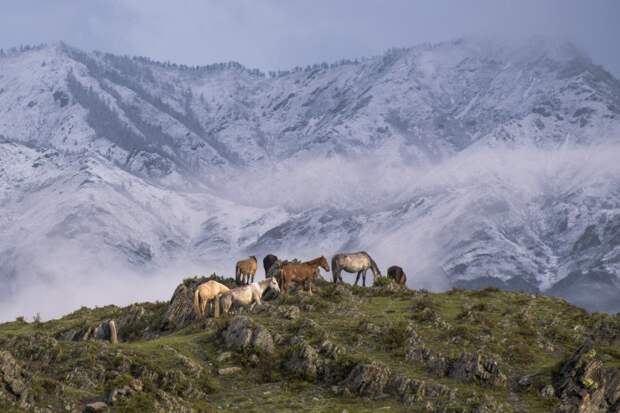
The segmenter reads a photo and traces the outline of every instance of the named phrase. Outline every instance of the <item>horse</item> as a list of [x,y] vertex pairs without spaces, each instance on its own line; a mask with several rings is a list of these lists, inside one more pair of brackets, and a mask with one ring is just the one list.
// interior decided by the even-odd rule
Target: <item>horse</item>
[[263,262],[265,273],[266,278],[268,274],[270,269],[273,265],[278,259],[278,257],[272,254],[269,254],[264,257]]
[[229,291],[229,288],[222,284],[214,280],[210,280],[200,285],[195,290],[193,303],[195,312],[197,317],[200,318],[204,317],[207,306],[211,301],[213,304],[213,309],[212,313],[214,318],[219,317],[220,308],[219,303],[218,296]]
[[305,290],[312,294],[312,281],[317,275],[319,273],[318,268],[320,267],[329,273],[330,267],[325,257],[321,256],[310,261],[301,263],[289,262],[285,264],[281,267],[280,274],[282,282],[282,291],[287,292],[289,284],[293,281],[298,283],[303,284]]
[[236,263],[235,274],[236,283],[239,285],[246,285],[254,282],[254,278],[257,268],[257,258],[254,256],[250,256],[248,259],[241,260]]
[[354,253],[343,253],[337,254],[332,257],[332,266],[333,282],[337,283],[338,281],[343,282],[341,275],[342,270],[351,273],[357,272],[357,277],[355,283],[356,286],[361,275],[363,275],[363,286],[365,286],[366,272],[370,268],[373,274],[373,284],[377,277],[377,276],[381,276],[380,270],[375,262],[366,251],[361,251]]
[[387,272],[387,276],[395,281],[398,285],[403,286],[407,285],[406,284],[406,279],[407,281],[406,275],[402,268],[399,266],[393,265],[388,268]]
[[232,289],[220,297],[220,306],[224,315],[229,314],[230,311],[233,304],[243,306],[262,305],[261,297],[266,290],[270,288],[276,292],[280,292],[280,289],[276,280],[270,277],[260,281]]

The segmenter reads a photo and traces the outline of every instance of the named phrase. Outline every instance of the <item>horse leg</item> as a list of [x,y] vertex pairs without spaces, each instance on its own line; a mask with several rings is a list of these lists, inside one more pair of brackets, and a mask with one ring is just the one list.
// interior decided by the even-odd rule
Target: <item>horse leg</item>
[[262,305],[262,303],[260,293],[256,292],[254,292],[254,301],[255,305]]
[[213,301],[213,318],[219,318],[220,314],[219,296],[216,296]]
[[365,282],[368,269],[365,269],[363,272],[363,287],[367,287],[366,286]]
[[332,268],[332,271],[333,283],[337,283],[338,281],[339,274],[339,270],[336,268]]
[[204,299],[204,301],[202,298],[200,302],[201,318],[205,318],[207,315],[206,311],[208,303],[208,300]]
[[356,287],[358,284],[358,282],[362,273],[362,271],[359,271],[357,274],[356,280],[354,284]]

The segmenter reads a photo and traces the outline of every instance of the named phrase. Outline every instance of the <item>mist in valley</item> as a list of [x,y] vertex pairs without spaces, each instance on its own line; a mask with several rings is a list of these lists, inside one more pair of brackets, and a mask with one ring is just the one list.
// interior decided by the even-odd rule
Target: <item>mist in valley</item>
[[[129,264],[108,245],[92,246],[88,249],[73,241],[44,238],[10,267],[11,277],[4,277],[0,290],[0,318],[6,321],[22,315],[28,320],[38,312],[44,320],[60,316],[83,306],[121,305],[152,300],[168,300],[183,277],[214,274],[233,276],[235,261],[245,256],[270,252],[284,258],[310,259],[320,255],[328,257],[344,250],[366,250],[374,257],[383,273],[393,264],[401,265],[407,273],[409,287],[440,291],[450,288],[452,281],[449,275],[457,260],[476,251],[454,254],[454,240],[469,240],[477,229],[486,227],[501,228],[505,221],[530,223],[542,235],[553,216],[545,215],[550,204],[583,197],[606,203],[605,214],[618,216],[617,194],[620,190],[620,146],[587,146],[567,145],[558,148],[547,149],[501,146],[474,147],[441,161],[410,162],[394,150],[384,149],[371,154],[348,157],[337,155],[320,159],[291,159],[281,162],[259,164],[251,169],[215,173],[205,179],[206,192],[235,204],[263,210],[284,210],[294,222],[296,216],[314,211],[336,211],[356,217],[355,235],[320,230],[308,237],[283,235],[276,249],[267,251],[259,235],[253,240],[233,241],[227,251],[204,255],[182,251],[173,259],[154,256],[152,261],[144,265]],[[567,274],[562,262],[554,262],[555,273],[535,274],[543,291]],[[618,271],[612,259],[620,254],[620,245],[611,246],[606,256],[611,271]],[[210,218],[194,204],[184,205],[199,217]],[[246,221],[246,216],[235,216],[232,209],[230,220]],[[355,276],[344,274],[345,281],[352,282]],[[263,269],[259,264],[258,279],[263,277]],[[552,256],[554,249],[550,247],[550,260],[562,258]],[[527,245],[515,245],[516,249],[527,249]],[[324,274],[331,282],[331,273]],[[501,273],[488,275],[502,277]]]

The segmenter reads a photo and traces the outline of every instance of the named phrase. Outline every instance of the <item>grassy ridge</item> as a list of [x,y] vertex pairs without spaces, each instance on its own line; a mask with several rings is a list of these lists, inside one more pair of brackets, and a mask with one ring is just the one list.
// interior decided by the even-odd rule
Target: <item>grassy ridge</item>
[[[9,352],[23,368],[28,390],[20,397],[5,391],[0,400],[2,411],[40,408],[52,411],[82,411],[86,404],[104,400],[116,411],[175,410],[180,411],[414,411],[480,411],[488,405],[497,411],[550,412],[559,405],[560,399],[543,395],[544,386],[551,385],[561,365],[586,339],[594,340],[598,356],[609,367],[620,366],[620,353],[616,349],[620,334],[620,318],[605,314],[590,314],[557,298],[492,290],[475,291],[455,290],[438,294],[416,291],[405,291],[387,287],[365,288],[319,283],[317,295],[295,293],[280,297],[244,315],[267,329],[274,338],[275,350],[271,355],[250,350],[237,352],[226,349],[221,334],[228,324],[228,319],[196,321],[179,330],[167,329],[164,318],[167,303],[146,303],[124,308],[110,306],[94,309],[82,309],[57,320],[39,323],[13,322],[0,325],[0,351]],[[452,397],[430,397],[426,395],[405,399],[389,394],[379,396],[355,393],[343,380],[356,365],[369,365],[374,363],[392,373],[430,385],[441,385],[453,393]],[[303,345],[320,350],[326,341],[338,350],[329,365],[340,367],[343,375],[335,383],[320,377],[305,378],[286,367],[291,355]],[[469,378],[442,371],[442,361],[452,365],[464,354],[478,352],[495,363],[506,378],[504,386],[490,384],[483,378]],[[119,332],[121,343],[115,346],[100,340],[71,341],[62,339],[71,331],[84,330],[110,319],[118,320],[136,312],[139,307],[141,316]],[[115,402],[109,401],[115,391],[120,395]],[[238,371],[226,372],[228,367],[241,367]]]

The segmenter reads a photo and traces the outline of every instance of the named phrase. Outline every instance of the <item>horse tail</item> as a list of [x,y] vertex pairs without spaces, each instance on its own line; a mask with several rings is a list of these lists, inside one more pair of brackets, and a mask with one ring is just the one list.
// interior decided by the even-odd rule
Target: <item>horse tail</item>
[[338,282],[338,278],[340,273],[340,268],[338,264],[338,260],[337,255],[332,256],[331,265],[332,278],[334,283]]
[[199,288],[196,288],[194,295],[193,306],[194,306],[194,310],[197,316],[198,317],[202,317],[202,314],[200,306],[200,292]]
[[371,266],[373,270],[373,272],[376,272],[376,275],[382,276],[381,275],[380,271],[376,263],[369,254],[366,254],[369,259]]
[[240,268],[239,263],[237,263],[235,269],[235,275],[236,283],[239,284],[240,282]]

